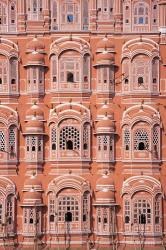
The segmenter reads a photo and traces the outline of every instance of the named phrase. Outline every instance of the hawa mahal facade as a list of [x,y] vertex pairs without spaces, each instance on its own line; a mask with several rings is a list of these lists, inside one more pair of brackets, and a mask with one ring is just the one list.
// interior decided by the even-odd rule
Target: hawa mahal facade
[[165,249],[166,245],[166,185],[166,51],[166,0],[160,0],[25,0],[0,0],[0,249],[138,249]]

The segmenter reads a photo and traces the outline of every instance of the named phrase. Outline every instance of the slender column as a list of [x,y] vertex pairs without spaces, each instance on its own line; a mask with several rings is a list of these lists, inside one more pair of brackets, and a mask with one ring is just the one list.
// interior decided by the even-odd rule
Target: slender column
[[115,31],[119,32],[122,31],[123,27],[122,28],[123,24],[122,9],[122,0],[114,0],[114,8],[115,24]]
[[18,26],[17,24],[18,28],[19,33],[20,32],[24,32],[26,29],[26,23],[25,19],[26,21],[25,6],[25,0],[18,0],[17,3],[18,19]]
[[[49,0],[43,0],[43,8],[44,22],[44,27],[45,31],[49,31],[49,28],[50,24],[49,26],[50,22],[50,8]],[[50,1],[51,2],[53,0]]]

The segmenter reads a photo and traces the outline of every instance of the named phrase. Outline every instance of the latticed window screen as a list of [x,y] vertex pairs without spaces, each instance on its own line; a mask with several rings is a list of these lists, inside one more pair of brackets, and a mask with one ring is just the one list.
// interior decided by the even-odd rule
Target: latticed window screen
[[12,126],[9,131],[9,141],[10,149],[11,151],[15,151],[15,149],[16,137],[15,130]]
[[108,222],[108,208],[104,208],[103,211],[103,224],[107,224]]
[[51,138],[52,150],[56,150],[57,136],[56,132],[56,128],[54,127],[52,127],[51,134]]
[[102,140],[101,136],[99,136],[97,137],[98,143],[98,149],[100,152],[101,148]]
[[155,204],[155,224],[159,224],[160,222],[160,210],[161,210],[160,206],[161,202],[161,198],[160,197],[156,197]]
[[83,146],[84,150],[87,150],[88,149],[89,139],[89,130],[87,125],[85,125],[83,131]]
[[107,150],[108,146],[108,136],[103,136],[103,149],[106,150]]
[[2,25],[6,25],[7,23],[7,5],[4,3],[0,2],[0,27]]
[[50,222],[54,222],[55,218],[55,200],[52,194],[50,194],[49,201],[49,217],[50,215],[49,219],[50,217]]
[[125,129],[124,132],[124,149],[126,150],[130,150],[130,133],[129,129]]
[[72,23],[76,24],[79,23],[79,12],[80,8],[79,4],[75,3],[69,2],[66,1],[63,5],[62,3],[61,9],[62,7],[62,24],[74,24]]
[[68,126],[63,128],[62,129],[60,132],[60,149],[64,150],[69,149],[68,146],[67,146],[69,141],[70,143],[71,141],[72,148],[69,148],[75,150],[79,150],[80,148],[80,133],[78,129],[74,127],[70,126]]
[[53,55],[51,59],[52,61],[52,82],[57,82],[57,58],[54,54],[54,57]]
[[158,149],[159,143],[159,128],[157,127],[156,126],[153,130],[153,145],[156,145]]
[[3,201],[4,200],[0,199],[0,226],[2,224],[3,220]]
[[127,200],[125,200],[124,209],[125,222],[127,225],[130,221],[130,202]]
[[36,143],[37,141],[35,136],[32,136],[31,144],[32,146],[32,151],[36,151]]
[[142,2],[143,3],[135,4],[134,11],[134,24],[137,25],[141,25],[148,24],[148,20],[149,22],[148,18],[149,10],[148,5]]
[[5,151],[5,135],[3,131],[0,131],[0,151]]
[[132,68],[133,84],[134,84],[133,87],[135,89],[148,89],[149,79],[149,68],[150,70],[149,64],[150,66],[148,58],[146,58],[142,56],[138,56],[137,59],[136,57],[132,63]]
[[101,223],[101,208],[99,206],[97,209],[97,219],[98,223]]
[[147,131],[143,129],[139,129],[135,131],[134,136],[134,149],[137,150],[149,150],[149,136]]
[[71,213],[72,221],[75,222],[79,221],[79,211],[80,207],[78,201],[75,197],[71,196],[66,196],[59,198],[58,203],[58,219],[60,222],[64,222],[65,220],[66,215],[67,213]]
[[150,224],[151,222],[151,206],[148,200],[143,199],[139,199],[134,202],[134,210],[133,214],[134,218],[134,223],[137,224]]
[[80,59],[77,57],[72,58],[67,57],[60,60],[60,81],[63,82],[68,82],[69,80],[69,76],[68,78],[69,73],[71,76],[71,74],[73,75],[72,80],[69,81],[72,82],[79,82],[80,80],[80,68],[81,64],[80,63]]
[[13,201],[12,196],[9,196],[7,199],[7,213],[8,223],[11,224],[12,224],[13,216]]
[[83,199],[83,221],[86,221],[87,220],[88,212],[88,207],[89,209],[88,204],[88,194],[84,194]]
[[0,85],[3,84],[7,84],[7,78],[8,68],[8,64],[7,60],[0,59]]

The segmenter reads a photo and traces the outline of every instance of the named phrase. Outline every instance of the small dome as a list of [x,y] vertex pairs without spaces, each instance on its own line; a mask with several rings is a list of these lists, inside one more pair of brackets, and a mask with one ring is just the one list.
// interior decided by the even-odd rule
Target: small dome
[[33,38],[33,40],[29,41],[26,46],[27,50],[34,51],[43,51],[45,47],[43,42],[39,41],[38,38]]
[[114,114],[113,110],[109,107],[109,105],[105,103],[97,112],[97,118],[99,119],[103,119],[107,114],[107,117],[111,119],[112,121],[114,118]]
[[37,116],[35,117],[39,120],[43,120],[44,118],[44,113],[39,106],[35,103],[29,110],[28,108],[28,111],[26,113],[26,119],[28,120],[33,118],[31,117]]
[[98,189],[98,187],[101,188],[99,187],[103,188],[108,187],[109,189],[109,187],[114,189],[114,182],[112,177],[108,175],[104,174],[101,178],[98,179],[96,185]]
[[100,120],[97,124],[97,128],[109,128],[113,130],[115,129],[115,125],[114,122],[107,117],[103,118],[105,119]]
[[44,55],[39,53],[35,51],[29,54],[27,60],[28,58],[28,64],[27,62],[28,65],[31,64],[44,65]]
[[103,53],[105,52],[97,54],[97,61],[109,61],[114,63],[115,58],[114,57],[113,55],[107,52]]
[[97,43],[97,52],[101,52],[106,51],[106,50],[110,52],[114,52],[114,45],[111,40],[106,37],[105,37]]
[[29,179],[25,180],[24,185],[24,190],[27,189],[25,190],[30,189],[31,189],[33,186],[35,190],[38,191],[39,188],[41,192],[42,188],[42,184],[41,181],[38,180],[37,177],[38,176],[32,175]]
[[26,133],[43,133],[43,122],[39,121],[35,116],[31,119],[33,120],[28,121],[26,125]]
[[25,192],[24,195],[24,203],[25,201],[26,200],[37,200],[41,201],[42,197],[41,193],[36,191],[32,188],[29,192]]
[[109,191],[105,190],[107,191],[97,191],[96,194],[96,202],[99,204],[107,204],[114,203],[115,201],[115,196],[113,191]]

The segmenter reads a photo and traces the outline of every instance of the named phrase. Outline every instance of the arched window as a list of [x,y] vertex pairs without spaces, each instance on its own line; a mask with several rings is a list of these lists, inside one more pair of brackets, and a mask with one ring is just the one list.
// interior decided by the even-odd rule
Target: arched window
[[125,200],[125,204],[124,207],[125,205],[125,209],[124,212],[125,210],[124,215],[125,224],[128,224],[130,221],[130,202],[127,200]]
[[60,132],[60,149],[63,150],[79,150],[80,148],[80,134],[78,129],[74,127],[70,126],[66,126],[68,127],[64,127]]
[[149,22],[149,5],[143,2],[139,2],[141,3],[136,3],[134,6],[134,25],[147,25]]
[[67,82],[74,82],[74,74],[71,72],[67,72]]
[[79,203],[77,199],[75,197],[71,196],[65,196],[60,198],[59,197],[58,204],[58,220],[62,222],[75,222],[79,221]]
[[58,78],[57,69],[57,56],[55,55],[54,54],[51,58],[51,67],[52,65],[51,70],[52,68],[51,72],[52,76],[51,74],[52,84],[52,88],[55,89],[57,88],[57,80],[58,82],[57,76]]
[[2,1],[0,1],[0,32],[6,32],[7,30],[8,19],[6,18],[8,18],[7,15],[8,10],[7,9],[7,5]]
[[130,133],[129,129],[125,129],[124,132],[124,148],[126,151],[130,150]]
[[143,129],[139,129],[135,131],[134,136],[134,150],[149,150],[149,135],[147,131]]
[[43,18],[43,13],[42,15],[43,7],[43,0],[29,0],[27,3],[27,14],[28,20],[35,20],[33,21],[42,20]]
[[52,150],[56,150],[56,142],[57,144],[56,139],[57,137],[56,132],[56,128],[54,127],[52,127],[51,134],[51,146]]

